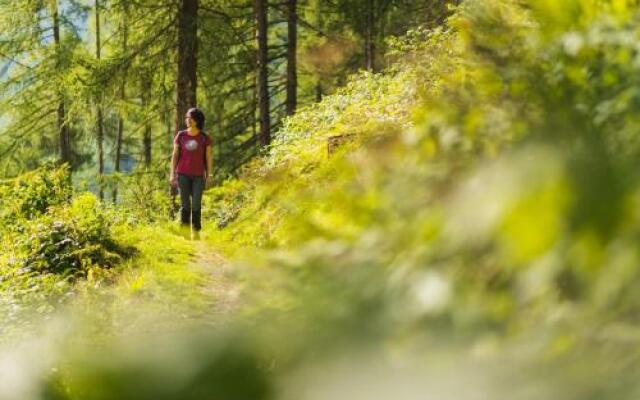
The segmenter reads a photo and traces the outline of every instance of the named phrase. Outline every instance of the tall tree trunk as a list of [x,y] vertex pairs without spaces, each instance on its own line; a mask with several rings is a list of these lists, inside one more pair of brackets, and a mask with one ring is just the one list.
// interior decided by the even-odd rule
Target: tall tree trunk
[[[319,28],[320,31],[324,29],[323,19],[322,4],[320,0],[315,0],[313,6],[315,9],[315,14],[314,19],[315,26]],[[321,102],[323,94],[322,81],[322,74],[318,71],[317,78],[315,89],[315,98],[316,102]],[[317,36],[320,37],[320,35],[318,32]]]
[[[104,177],[104,138],[103,125],[102,102],[102,95],[97,95],[97,119],[96,124],[97,134],[96,138],[97,142],[98,162],[98,174],[99,196],[102,201],[104,198],[103,175]],[[99,0],[95,0],[96,38],[96,56],[97,60],[101,60],[101,39],[100,35],[101,31],[100,26],[100,7]]]
[[144,155],[144,161],[145,167],[149,168],[151,164],[152,156],[152,144],[151,129],[151,125],[149,121],[145,125],[143,137]]
[[[175,133],[173,123],[172,125],[171,115],[172,111],[171,106],[170,104],[169,106],[165,111],[164,120],[165,124],[165,128],[167,131],[167,144],[170,150],[172,147]],[[169,104],[169,102],[166,103]]]
[[[120,167],[121,161],[122,146],[123,138],[124,124],[124,120],[122,116],[119,116],[118,118],[116,139],[115,148],[115,152],[114,169],[116,173],[119,173],[121,169]],[[112,198],[114,203],[118,202],[117,201],[118,191],[117,182],[114,182],[114,185],[112,193]],[[121,89],[121,97],[123,97],[124,88],[124,84],[122,84]]]
[[[59,157],[61,163],[71,163],[71,156],[70,141],[68,127],[65,121],[65,101],[63,89],[59,87],[58,96],[57,120],[59,135]],[[57,0],[55,0],[51,3],[52,7],[53,25],[54,42],[56,50],[56,61],[57,73],[61,73],[61,52],[60,29],[58,6]]]
[[[150,167],[152,156],[152,152],[151,145],[152,147],[151,130],[151,123],[149,119],[145,123],[143,134],[143,145],[144,163],[146,168]],[[147,110],[150,108],[150,104],[152,85],[152,80],[151,73],[149,70],[145,76],[144,76],[142,92],[144,109]]]
[[[122,149],[124,126],[124,118],[122,108],[119,113],[118,118],[117,134],[116,138],[115,153],[114,168],[116,172],[120,172],[120,168]],[[122,50],[125,55],[128,49],[127,11],[127,7],[125,2],[121,21],[122,41]],[[124,104],[126,100],[126,93],[127,71],[123,70],[119,89],[120,91],[119,95],[121,103],[121,109]],[[118,195],[118,186],[115,182],[112,194],[113,202],[116,203]]]
[[256,32],[257,50],[257,90],[258,88],[257,98],[259,111],[260,129],[260,143],[263,147],[269,145],[271,140],[270,133],[270,116],[268,78],[268,47],[267,32],[268,26],[267,7],[266,0],[255,0],[254,4],[257,26]]
[[[260,143],[259,138],[259,128],[258,126],[259,122],[259,118],[258,95],[258,91],[259,91],[257,67],[256,67],[256,73],[254,77],[254,83],[252,91],[251,102],[251,109],[252,111],[250,115],[251,121],[252,132],[252,136],[255,140],[255,150],[259,150]],[[253,37],[257,39],[257,24],[253,24]],[[256,60],[256,66],[257,66],[257,62],[258,52],[256,47],[256,51],[254,55],[254,59]],[[254,3],[254,21],[257,21],[257,16]]]
[[364,43],[365,47],[364,51],[365,55],[365,69],[369,71],[373,71],[375,67],[375,25],[375,0],[368,0],[366,8],[366,18]]
[[[258,94],[257,75],[256,77],[256,84],[253,89],[252,94],[252,107],[253,113],[252,111],[251,115],[252,134],[255,139],[258,135],[258,131],[257,126],[260,120],[256,118],[256,113],[258,109]],[[259,140],[255,140],[257,150],[259,144]]]
[[[211,138],[217,146],[217,154],[212,154],[213,159],[215,160],[219,159],[222,155],[222,144],[224,136],[224,123],[223,125],[224,117],[224,103],[225,102],[221,101],[217,103],[217,131],[217,135],[214,136],[213,131],[211,137]],[[215,171],[215,162],[213,168]]]
[[196,74],[197,68],[197,32],[198,0],[182,0],[178,20],[178,67],[176,91],[176,131],[180,130],[183,125],[184,117],[188,108],[197,106],[196,94],[197,88],[197,78]]
[[315,87],[315,98],[316,102],[320,102],[322,100],[323,94],[322,84],[320,78],[319,76]]
[[287,115],[292,115],[295,113],[297,105],[297,17],[297,0],[288,0],[288,35],[287,58],[287,88],[286,109]]

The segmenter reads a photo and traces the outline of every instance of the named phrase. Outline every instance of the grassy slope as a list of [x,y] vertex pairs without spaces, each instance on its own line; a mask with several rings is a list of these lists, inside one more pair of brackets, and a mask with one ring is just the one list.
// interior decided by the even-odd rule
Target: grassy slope
[[[403,49],[401,61],[385,72],[373,75],[366,73],[354,76],[346,86],[335,94],[325,97],[321,103],[308,106],[286,121],[283,129],[278,132],[267,155],[247,166],[240,179],[227,181],[221,188],[207,192],[207,202],[214,205],[205,214],[223,230],[210,225],[206,228],[215,243],[231,254],[247,247],[266,248],[283,248],[315,238],[336,235],[354,238],[371,222],[368,217],[372,208],[377,207],[376,199],[355,191],[370,189],[366,187],[356,188],[354,180],[368,162],[388,145],[383,142],[396,140],[401,134],[411,129],[414,121],[412,113],[423,96],[436,92],[438,82],[434,82],[434,77],[452,68],[453,58],[446,57],[450,38],[447,34],[416,32],[425,42],[420,42],[425,48],[416,53]],[[351,138],[334,156],[328,156],[328,137],[345,135]],[[348,154],[356,148],[361,149],[362,164]]]

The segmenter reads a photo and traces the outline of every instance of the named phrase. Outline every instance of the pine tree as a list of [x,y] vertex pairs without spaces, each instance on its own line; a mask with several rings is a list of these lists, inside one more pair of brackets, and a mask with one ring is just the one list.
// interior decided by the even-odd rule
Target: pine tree
[[267,0],[255,0],[256,30],[257,56],[257,97],[260,126],[260,144],[264,147],[269,145],[271,140],[270,98],[268,83],[268,21]]
[[176,93],[176,131],[181,129],[183,125],[184,117],[189,108],[197,106],[197,71],[198,49],[197,30],[198,32],[198,0],[181,0],[181,6],[178,15],[177,64]]
[[[96,100],[97,108],[96,134],[98,165],[98,174],[99,196],[102,201],[104,197],[103,177],[104,173],[104,131],[103,120],[102,99],[101,92],[98,90],[98,95]],[[101,57],[101,44],[100,9],[100,4],[99,0],[95,0],[95,12],[96,58],[100,63]]]
[[286,101],[287,107],[286,109],[287,115],[294,115],[297,105],[297,91],[298,87],[297,76],[297,31],[298,27],[297,6],[297,0],[287,0],[288,22],[287,65],[287,97]]

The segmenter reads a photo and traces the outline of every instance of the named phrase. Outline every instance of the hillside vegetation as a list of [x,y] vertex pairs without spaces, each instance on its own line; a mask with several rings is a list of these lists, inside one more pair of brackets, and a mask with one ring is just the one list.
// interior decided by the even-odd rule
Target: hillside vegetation
[[[22,344],[32,352],[5,352],[0,364],[16,361],[21,385],[0,388],[0,398],[103,399],[306,399],[403,398],[586,399],[634,399],[640,389],[633,375],[638,366],[638,294],[640,254],[640,51],[640,15],[631,2],[578,0],[552,1],[468,0],[457,9],[445,29],[419,29],[389,41],[391,65],[383,72],[355,74],[343,89],[287,119],[269,150],[246,166],[240,175],[205,193],[205,227],[201,241],[190,241],[167,219],[162,198],[143,207],[135,201],[107,208],[89,194],[72,193],[64,171],[40,172],[2,188],[2,298],[10,314],[16,305],[32,304],[51,320],[42,338]],[[237,287],[224,292],[210,271],[222,266],[199,265],[203,252],[220,256]],[[232,312],[213,314],[208,294],[215,293],[234,293]],[[329,137],[342,136],[344,143],[329,153]],[[11,332],[24,318],[13,317],[4,324]]]

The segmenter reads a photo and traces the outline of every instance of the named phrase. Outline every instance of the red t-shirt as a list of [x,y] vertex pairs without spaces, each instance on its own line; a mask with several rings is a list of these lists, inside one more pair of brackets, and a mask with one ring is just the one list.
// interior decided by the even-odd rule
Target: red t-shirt
[[178,145],[180,149],[180,155],[177,168],[177,173],[192,176],[201,176],[205,175],[206,167],[206,162],[205,153],[206,147],[211,145],[211,139],[207,136],[200,134],[194,136],[190,135],[188,130],[178,132],[174,139],[174,144]]

